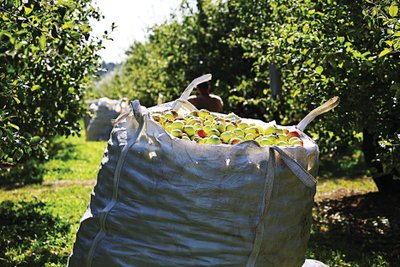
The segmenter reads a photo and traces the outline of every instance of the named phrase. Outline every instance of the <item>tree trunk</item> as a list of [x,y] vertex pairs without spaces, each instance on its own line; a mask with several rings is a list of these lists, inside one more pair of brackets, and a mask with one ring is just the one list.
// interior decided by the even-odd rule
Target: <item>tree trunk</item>
[[363,131],[363,138],[362,149],[367,167],[372,170],[372,177],[374,181],[377,186],[380,193],[389,194],[400,193],[400,180],[395,180],[393,173],[385,173],[382,162],[376,159],[378,143],[377,139],[365,128]]

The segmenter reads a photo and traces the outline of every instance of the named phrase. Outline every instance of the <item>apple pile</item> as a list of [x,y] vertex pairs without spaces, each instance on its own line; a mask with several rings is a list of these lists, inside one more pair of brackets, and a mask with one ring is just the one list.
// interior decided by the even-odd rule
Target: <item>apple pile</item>
[[172,110],[161,113],[152,113],[151,118],[158,123],[169,133],[173,136],[181,139],[194,141],[200,144],[228,144],[232,145],[240,143],[247,140],[253,140],[257,142],[262,146],[268,146],[272,145],[283,146],[303,146],[303,142],[300,137],[300,134],[296,131],[289,131],[288,129],[276,127],[275,125],[265,126],[256,125],[255,123],[247,123],[235,114],[231,113],[223,116],[214,114],[204,109],[197,111],[193,111],[183,116]]

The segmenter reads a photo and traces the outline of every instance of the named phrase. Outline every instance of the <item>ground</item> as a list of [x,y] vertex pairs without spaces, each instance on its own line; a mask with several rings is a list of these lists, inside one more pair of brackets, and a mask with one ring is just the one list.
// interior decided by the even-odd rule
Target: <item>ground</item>
[[[2,173],[0,187],[0,248],[0,266],[65,266],[69,254],[71,253],[79,221],[89,202],[92,189],[96,181],[96,177],[103,153],[107,142],[88,142],[82,137],[58,138],[51,150],[51,159],[43,164],[32,163],[31,168],[36,168],[35,175],[27,176],[28,170],[22,169],[15,173]],[[313,214],[314,219],[307,257],[322,261],[331,266],[400,266],[400,200],[398,196],[379,195],[371,178],[352,171],[350,175],[338,176],[326,170],[332,170],[332,166],[321,170],[321,175],[318,179],[317,192]],[[342,167],[337,173],[346,174]]]

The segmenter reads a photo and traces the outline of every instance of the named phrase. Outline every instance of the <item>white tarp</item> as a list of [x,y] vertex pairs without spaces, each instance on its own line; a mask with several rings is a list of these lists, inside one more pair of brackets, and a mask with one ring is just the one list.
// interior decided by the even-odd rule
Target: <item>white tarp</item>
[[89,111],[92,116],[91,118],[85,117],[86,140],[91,141],[109,140],[110,134],[113,127],[112,120],[116,119],[121,113],[125,111],[127,107],[126,103],[126,99],[116,100],[111,99],[105,97],[89,102]]

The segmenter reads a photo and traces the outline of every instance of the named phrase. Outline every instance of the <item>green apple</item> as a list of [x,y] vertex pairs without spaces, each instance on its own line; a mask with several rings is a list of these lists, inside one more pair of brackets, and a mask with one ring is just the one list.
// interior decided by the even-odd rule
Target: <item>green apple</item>
[[212,136],[208,137],[206,143],[209,144],[220,144],[222,143],[221,139],[218,136],[214,135],[210,135]]
[[170,111],[168,111],[164,113],[164,116],[166,120],[174,120],[175,117],[174,116]]
[[168,125],[164,128],[167,132],[171,133],[172,129],[173,130],[171,126],[169,125]]
[[182,140],[186,140],[191,141],[191,139],[186,135],[181,137]]
[[191,136],[195,134],[195,130],[194,126],[190,125],[184,125],[183,131],[188,135]]
[[193,119],[187,122],[187,124],[192,124],[193,125],[197,123],[201,123],[200,124],[202,123],[200,119],[196,118],[194,119]]
[[238,128],[237,128],[232,131],[239,137],[244,137],[245,135],[244,131],[242,129]]
[[236,127],[233,123],[227,123],[225,126],[226,131],[232,131],[237,128]]
[[226,129],[225,122],[223,121],[219,121],[215,123],[214,124],[215,128],[220,132],[224,132]]
[[231,131],[224,131],[226,132],[222,132],[220,135],[221,140],[225,143],[229,143],[231,139],[235,137],[234,133]]
[[248,124],[244,122],[239,122],[241,123],[238,123],[237,127],[243,130],[246,128],[250,127],[249,126]]
[[289,132],[287,129],[283,128],[276,128],[276,133],[278,134],[287,135]]
[[264,137],[263,138],[262,137],[260,141],[257,142],[262,146],[270,146],[274,144],[274,140],[273,139],[269,139]]
[[264,139],[268,140],[268,141],[272,146],[272,144],[276,144],[279,141],[276,134],[269,134],[271,135],[267,135],[263,137]]
[[213,115],[209,114],[210,115],[207,115],[204,119],[207,121],[213,122],[215,118]]
[[199,117],[203,119],[207,116],[211,114],[210,113],[208,110],[204,109],[200,109],[198,112],[198,117]]
[[203,127],[201,123],[195,123],[193,126],[195,130],[197,130]]
[[278,140],[278,141],[282,141],[287,142],[288,140],[287,135],[281,134],[277,134],[276,136]]
[[176,120],[172,122],[171,126],[173,129],[177,129],[182,130],[185,125],[183,121],[181,120]]
[[288,146],[289,143],[285,141],[278,141],[276,145],[279,146]]
[[289,144],[294,145],[298,145],[303,146],[303,142],[300,138],[296,137],[293,137],[289,139]]
[[212,129],[214,128],[210,125],[204,125],[203,130],[208,134],[206,135],[210,136],[211,129]]
[[256,137],[257,136],[253,133],[247,133],[244,138],[246,139],[244,140],[254,140]]
[[215,122],[224,122],[225,124],[225,119],[222,117],[215,115],[213,116],[215,116],[214,119]]
[[262,133],[265,135],[270,135],[274,133],[275,133],[277,128],[274,126],[269,126],[264,128]]
[[220,132],[215,128],[210,128],[212,129],[208,132],[210,133],[206,133],[209,135],[213,135],[220,136]]
[[207,125],[211,126],[213,124],[212,121],[206,120],[202,123],[205,125]]
[[173,120],[167,119],[166,120],[162,122],[162,125],[165,129],[168,125],[169,127],[173,122]]
[[170,135],[172,135],[179,138],[182,137],[183,132],[179,129],[172,129],[170,133],[172,134]]
[[260,135],[253,140],[257,142],[260,143],[261,140],[266,138],[262,135]]
[[256,126],[252,126],[244,129],[245,134],[251,133],[255,135],[257,137],[259,135],[259,131],[257,127]]

